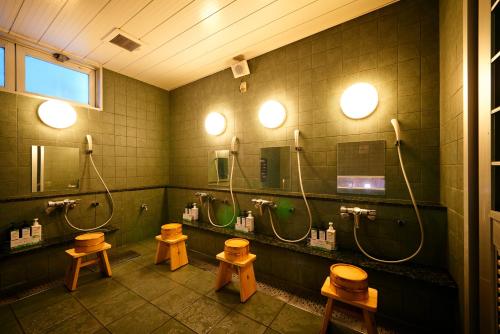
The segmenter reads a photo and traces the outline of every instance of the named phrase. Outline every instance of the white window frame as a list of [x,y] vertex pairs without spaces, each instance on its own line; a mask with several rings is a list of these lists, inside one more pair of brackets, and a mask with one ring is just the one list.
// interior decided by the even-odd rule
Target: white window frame
[[15,44],[4,40],[0,39],[0,48],[4,48],[5,52],[4,53],[5,58],[4,61],[5,71],[4,86],[0,86],[0,91],[15,91]]
[[[65,62],[58,62],[53,58],[52,54],[21,45],[16,44],[15,52],[16,62],[15,66],[16,76],[16,91],[25,95],[40,97],[46,97],[64,100],[74,105],[95,108],[100,108],[100,95],[98,92],[97,88],[101,88],[100,81],[100,77],[101,71],[93,67],[81,64],[70,60]],[[65,99],[56,96],[52,96],[26,91],[25,86],[25,56],[30,56],[56,65],[81,72],[87,74],[89,77],[89,99],[88,103],[80,103],[77,101]]]

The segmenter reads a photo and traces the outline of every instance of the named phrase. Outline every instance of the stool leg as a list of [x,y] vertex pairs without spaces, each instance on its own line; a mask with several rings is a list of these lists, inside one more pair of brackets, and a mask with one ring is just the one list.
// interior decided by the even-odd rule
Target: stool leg
[[325,307],[323,322],[321,331],[319,332],[322,334],[328,333],[327,332],[328,326],[330,322],[330,319],[332,314],[333,308],[333,300],[332,298],[328,298],[327,303]]
[[105,276],[110,277],[112,276],[112,273],[109,261],[106,250],[100,251],[98,255],[101,269],[101,274],[102,272]]
[[165,242],[158,241],[156,255],[155,260],[155,264],[158,264],[165,261],[169,258],[169,246],[164,243]]
[[256,291],[256,283],[255,276],[253,268],[253,264],[252,263],[244,267],[239,267],[240,289],[240,298],[241,302],[244,302],[250,298]]
[[217,291],[219,290],[231,281],[232,275],[232,265],[223,261],[220,261],[218,270],[217,274],[215,290]]
[[367,328],[367,333],[370,334],[377,334],[378,332],[376,325],[374,314],[375,313],[370,312],[366,310],[363,310],[363,316],[365,324]]
[[179,262],[180,266],[183,266],[189,263],[187,256],[186,243],[185,241],[182,241],[178,243],[179,247],[178,249],[179,253]]
[[78,259],[73,259],[72,258],[71,263],[66,275],[65,284],[68,290],[72,291],[76,290],[79,274],[80,269],[81,267],[82,259],[80,258],[76,258]]
[[179,243],[171,244],[170,247],[170,266],[172,271],[176,270],[177,269],[182,266],[186,265],[188,263],[187,254],[184,242],[177,242]]

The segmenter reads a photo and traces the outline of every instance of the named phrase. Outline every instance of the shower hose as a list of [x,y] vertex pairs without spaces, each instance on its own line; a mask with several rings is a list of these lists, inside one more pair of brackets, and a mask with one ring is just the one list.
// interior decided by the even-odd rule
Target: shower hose
[[69,226],[70,226],[74,229],[79,231],[86,232],[93,231],[101,229],[108,224],[111,220],[113,216],[114,212],[114,202],[111,193],[100,174],[94,162],[92,155],[92,153],[89,153],[89,155],[90,161],[93,167],[96,172],[99,179],[105,188],[110,200],[111,208],[111,212],[110,216],[104,223],[99,226],[92,228],[86,229],[77,227],[73,225],[67,217],[69,205],[66,205],[64,210],[64,216],[65,220]]
[[291,239],[286,239],[280,236],[275,229],[271,206],[267,206],[269,214],[272,229],[277,238],[282,241],[294,243],[299,242],[305,240],[308,236],[311,230],[312,226],[312,217],[310,208],[304,190],[302,178],[301,171],[300,150],[297,150],[297,161],[299,181],[301,191],[308,214],[309,222],[309,226],[308,230],[304,236],[298,239],[290,240]]
[[408,261],[412,259],[419,254],[422,248],[424,241],[424,232],[423,225],[419,211],[405,170],[400,147],[400,143],[399,139],[396,143],[397,149],[401,168],[409,193],[418,222],[420,230],[420,243],[417,249],[414,253],[407,257],[402,259],[396,260],[385,260],[376,258],[370,255],[364,250],[360,244],[357,236],[356,227],[354,227],[354,235],[355,241],[358,247],[364,255],[371,259],[379,262],[388,263],[400,263]]
[[235,155],[234,153],[232,154],[231,169],[229,183],[230,194],[232,202],[233,214],[231,219],[227,224],[219,225],[214,222],[215,218],[212,220],[210,209],[212,205],[210,200],[212,199],[208,198],[207,211],[207,215],[209,219],[210,224],[216,227],[223,227],[221,228],[227,227],[232,224],[235,218],[236,214],[236,205],[233,190],[233,178],[235,159]]

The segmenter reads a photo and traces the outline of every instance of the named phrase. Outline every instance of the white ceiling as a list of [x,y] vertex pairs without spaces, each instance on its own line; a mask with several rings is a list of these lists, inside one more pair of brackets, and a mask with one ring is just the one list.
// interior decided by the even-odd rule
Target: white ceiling
[[[100,64],[107,68],[168,90],[178,87],[229,67],[234,62],[232,58],[241,54],[250,59],[384,6],[398,0],[0,0],[0,31],[87,61]],[[143,42],[144,46],[132,53],[103,40],[116,27]]]

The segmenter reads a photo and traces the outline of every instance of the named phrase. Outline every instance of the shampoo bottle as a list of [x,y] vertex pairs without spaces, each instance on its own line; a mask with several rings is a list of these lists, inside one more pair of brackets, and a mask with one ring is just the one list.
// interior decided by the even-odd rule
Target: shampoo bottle
[[39,222],[38,218],[35,218],[31,227],[31,239],[32,243],[38,243],[42,241],[42,227],[39,223]]
[[14,224],[11,226],[10,233],[10,248],[12,249],[17,248],[20,244],[21,243],[20,232],[19,228],[17,228]]
[[236,222],[235,229],[239,231],[240,229],[241,231],[241,216],[240,214],[237,218]]
[[31,244],[31,227],[25,222],[22,227],[21,234],[21,245],[24,246]]

